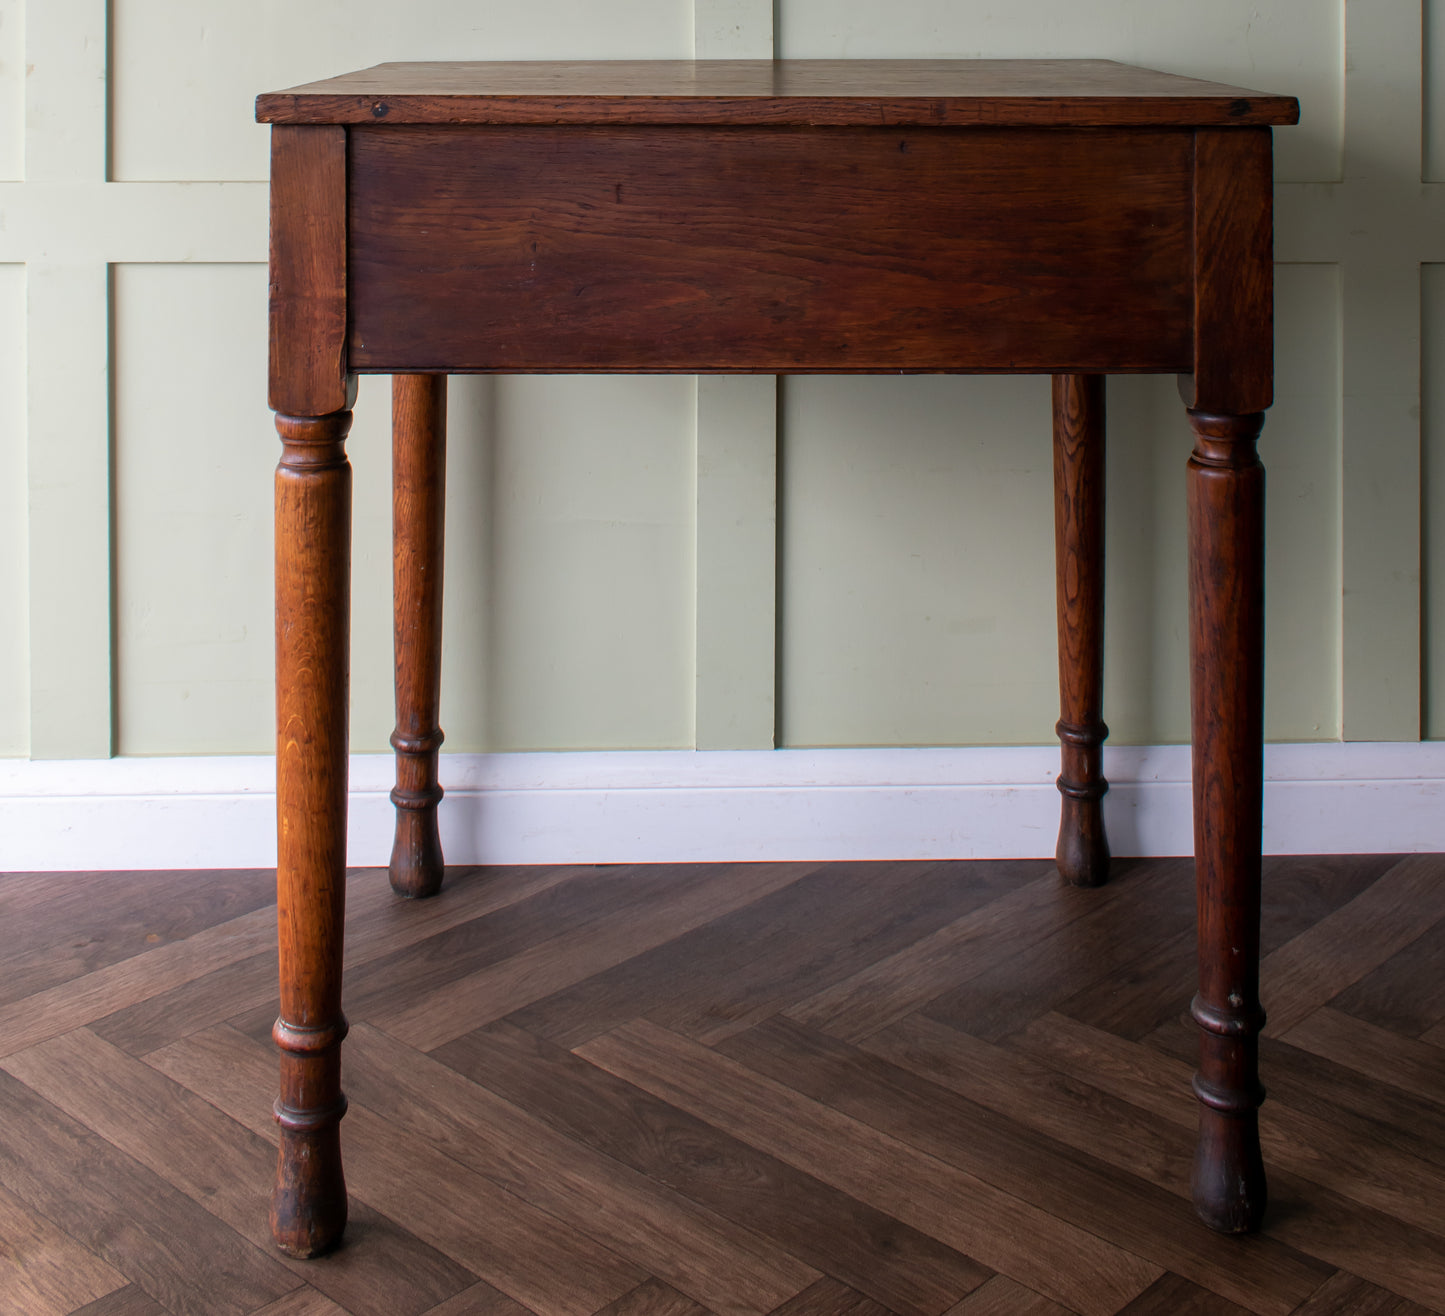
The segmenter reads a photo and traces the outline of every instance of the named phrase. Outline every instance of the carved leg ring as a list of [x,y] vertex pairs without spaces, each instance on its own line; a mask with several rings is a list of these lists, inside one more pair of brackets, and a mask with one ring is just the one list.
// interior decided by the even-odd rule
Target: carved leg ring
[[396,728],[390,740],[396,752],[397,784],[390,797],[397,810],[395,841],[390,863],[390,882],[399,895],[416,898],[431,896],[440,890],[445,870],[436,814],[443,792],[438,780],[438,752],[444,736],[439,727],[444,525],[446,375],[398,375],[393,378],[393,529]]
[[1193,1177],[1193,1196],[1201,1220],[1220,1232],[1241,1233],[1258,1228],[1266,1205],[1266,1183],[1259,1143],[1257,1110],[1265,1095],[1258,1078],[1258,1039],[1265,1017],[1258,999],[1263,756],[1264,471],[1254,450],[1264,414],[1216,415],[1190,410],[1195,446],[1189,465],[1190,620],[1194,814],[1198,923],[1199,990],[1190,1011],[1201,1029],[1201,1061],[1193,1086],[1200,1102],[1200,1132]]
[[346,1033],[341,996],[346,851],[351,474],[343,446],[352,415],[344,411],[320,417],[275,417],[284,447],[276,478],[278,905],[281,1011],[272,1034],[280,1050],[280,1094],[274,1111],[281,1130],[277,1178],[271,1204],[271,1229],[280,1249],[293,1256],[309,1258],[338,1244],[348,1215],[339,1143],[339,1123],[347,1107],[340,1085],[340,1044]]
[[1098,375],[1054,375],[1053,384],[1056,570],[1061,716],[1056,728],[1061,743],[1062,771],[1056,783],[1063,799],[1056,857],[1060,873],[1075,885],[1096,886],[1107,880],[1110,856],[1102,815],[1102,798],[1109,788],[1102,771],[1102,745],[1109,732],[1103,721],[1104,485],[1105,422],[1104,379]]

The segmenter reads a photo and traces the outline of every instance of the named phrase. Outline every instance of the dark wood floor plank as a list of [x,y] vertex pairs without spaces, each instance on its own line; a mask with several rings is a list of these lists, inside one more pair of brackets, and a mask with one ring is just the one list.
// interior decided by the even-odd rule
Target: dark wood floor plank
[[[273,1253],[267,1219],[267,1193],[276,1155],[272,1146],[181,1086],[83,1029],[7,1058],[5,1068],[66,1113],[197,1202],[264,1253]],[[474,1275],[360,1204],[349,1227],[349,1245],[328,1258],[302,1263],[276,1255],[294,1274],[356,1316],[414,1316],[473,1282]]]
[[[1152,945],[1149,935],[1142,936],[1135,952],[1118,958],[1107,975],[1079,983],[1076,992],[1053,1005],[1061,1014],[1138,1041],[1174,1016],[1186,1011],[1197,985],[1196,939],[1192,921],[1187,920],[1181,931]],[[1264,899],[1261,942],[1264,953],[1273,951],[1364,891],[1397,860],[1395,856],[1361,856],[1266,857],[1263,875]],[[1191,898],[1192,875],[1179,889],[1186,902]]]
[[1190,928],[1116,962],[1107,978],[1086,983],[1078,991],[1050,1004],[1060,1013],[1090,1025],[1138,1041],[1187,1008],[1197,985],[1197,954],[1194,930]]
[[[1445,1168],[1445,1103],[1412,1094],[1377,1075],[1370,1075],[1279,1039],[1261,1038],[1260,1065],[1268,1080],[1269,1101],[1317,1116],[1335,1126],[1341,1135],[1367,1143],[1385,1139],[1409,1156]],[[1192,1019],[1185,1017],[1169,1021],[1144,1039],[1145,1044],[1190,1065],[1197,1063],[1200,1033]]]
[[[976,1039],[921,1015],[912,1015],[867,1039],[859,1046],[894,1065],[1030,1127],[1042,1135],[1088,1153],[1126,1173],[1187,1199],[1194,1140],[1173,1120],[1138,1120],[1139,1108],[1083,1080],[1002,1045]],[[1321,1276],[1307,1268],[1294,1282],[1305,1287]],[[1283,1258],[1278,1267],[1289,1268]]]
[[1129,898],[1103,903],[1050,934],[963,981],[922,1007],[926,1015],[986,1040],[999,1040],[1023,1027],[1039,1014],[1055,1008],[1082,990],[1106,991],[1139,960],[1166,942],[1175,942],[1192,931],[1195,915],[1192,860],[1159,860],[1129,873]]
[[[1268,1162],[1366,1205],[1439,1234],[1445,1241],[1445,1171],[1402,1153],[1387,1139],[1344,1141],[1329,1121],[1277,1102],[1271,1104],[1270,1118],[1261,1120],[1261,1141]],[[1092,1074],[1111,1073],[1114,1093],[1128,1100],[1126,1074],[1132,1074],[1144,1104],[1192,1126],[1197,1117],[1189,1084],[1193,1069],[1143,1046],[1055,1015],[1045,1015],[1029,1026],[1019,1043],[1033,1054],[1049,1057],[1050,1063],[1075,1059]]]
[[1418,1037],[1445,1020],[1445,921],[1441,921],[1335,997],[1331,1003],[1333,1008],[1408,1037]]
[[577,1053],[613,1073],[922,1230],[1000,1272],[1089,1316],[1111,1316],[1158,1277],[1161,1269],[905,1144],[700,1046],[644,1021],[638,1021],[589,1042]]
[[570,1136],[663,1183],[713,1211],[776,1240],[806,1264],[834,1276],[904,1316],[935,1316],[990,1277],[988,1270],[924,1234],[644,1092],[548,1042],[504,1023],[496,1023],[464,1036],[434,1053],[435,1057]]
[[88,1025],[95,1034],[137,1058],[206,1026],[228,1019],[240,1009],[265,1007],[265,1013],[273,1019],[279,1012],[279,970],[275,946],[232,964],[224,965],[191,981],[113,1012]]
[[721,1316],[761,1316],[815,1280],[818,1274],[768,1239],[700,1207],[665,1186],[567,1136],[440,1063],[397,1042],[368,1025],[354,1028],[349,1043],[351,1100],[404,1127],[470,1169],[595,1239]]
[[1261,995],[1269,1015],[1266,1030],[1272,1036],[1284,1036],[1313,1012],[1421,937],[1445,916],[1445,855],[1412,855],[1396,863],[1364,892],[1263,958],[1261,966]]
[[772,1316],[893,1316],[888,1310],[873,1300],[830,1277],[823,1277],[807,1289],[776,1309]]
[[257,1311],[253,1316],[348,1316],[346,1309],[313,1288],[306,1286],[293,1292]]
[[244,1316],[301,1283],[276,1260],[249,1244],[183,1194],[37,1095],[9,1073],[0,1072],[0,1179],[14,1195],[35,1208],[178,1316]]
[[1038,864],[1028,861],[976,863],[833,863],[736,911],[516,1012],[510,1021],[570,1048],[639,1015],[710,1045],[852,974],[1036,876]]
[[536,1316],[531,1310],[482,1281],[478,1281],[475,1285],[432,1309],[426,1316]]
[[637,1288],[615,1300],[600,1312],[597,1316],[711,1316],[707,1309],[657,1279],[650,1279]]
[[[1261,1040],[1271,1207],[1260,1236],[1221,1240],[1192,1221],[1188,1182],[1197,1108],[1187,1080],[1196,1065],[1198,1030],[1185,1015],[1193,987],[1192,891],[1180,861],[1120,861],[1118,881],[1101,892],[1060,885],[1050,864],[1013,867],[1037,875],[1009,891],[1007,865],[792,865],[455,869],[440,899],[419,904],[395,900],[383,871],[348,874],[348,1013],[360,1021],[345,1052],[352,1112],[343,1127],[353,1219],[336,1256],[317,1263],[280,1260],[271,1249],[264,1205],[273,1169],[276,1000],[271,874],[0,875],[0,1312],[19,1304],[25,1316],[1067,1316],[1085,1312],[1420,1316],[1445,1311],[1445,856],[1282,857],[1265,862],[1264,993],[1271,1034]],[[1132,1253],[1151,1268],[1127,1294],[1104,1295],[1070,1259],[1045,1265],[1059,1231],[1071,1230],[1093,1246],[1089,1263]],[[965,1253],[1020,1238],[1040,1267],[1068,1272],[1050,1289],[1034,1272],[995,1273]],[[367,1025],[418,1021],[416,1037],[398,1039]],[[551,1043],[608,1060],[625,1078]],[[432,1280],[408,1284],[419,1257]]]
[[0,1183],[0,1310],[23,1312],[30,1316],[66,1316],[78,1307],[128,1286],[126,1277],[26,1203],[13,1196]]
[[532,944],[505,959],[450,981],[419,999],[375,1007],[368,1016],[396,1038],[429,1052],[480,1024],[496,1019],[746,905],[799,879],[815,866],[795,864],[703,865],[705,871],[682,881],[676,875],[634,900],[621,899],[621,892],[611,893],[605,913],[564,933]]
[[1000,1275],[993,1278],[949,1311],[945,1316],[1074,1316],[1066,1308],[1026,1288],[1005,1276]]
[[1276,950],[1366,891],[1405,856],[1383,854],[1339,856],[1323,855],[1289,856],[1265,856],[1262,862],[1262,891],[1261,949],[1266,953]]
[[1296,1316],[1430,1316],[1428,1309],[1350,1274],[1341,1271],[1324,1284],[1310,1300],[1298,1309]]
[[275,902],[274,873],[270,870],[223,870],[199,873],[179,869],[134,874],[92,873],[46,874],[40,899],[7,898],[7,892],[18,888],[8,880],[0,881],[0,923],[7,931],[0,949],[0,1004],[9,1003],[224,922]]
[[1041,866],[1041,874],[1015,891],[957,919],[926,937],[827,988],[788,1007],[787,1016],[849,1041],[859,1041],[965,980],[1011,958],[1074,919],[1116,898],[1114,886],[1088,892],[1061,881],[1053,865]]
[[[449,868],[443,895],[425,902],[406,901],[391,892],[385,869],[352,870],[348,873],[345,948],[348,988],[358,967],[384,955],[392,955],[449,930],[561,885],[591,868],[527,866],[506,868]],[[197,1030],[235,1017],[239,1012],[259,1010],[268,1028],[278,1011],[278,973],[274,937],[260,952],[108,1014],[88,1026],[99,1035],[137,1057]]]
[[1166,1275],[1122,1310],[1119,1316],[1247,1316],[1247,1310],[1213,1292],[1198,1286],[1176,1275]]
[[127,1286],[73,1311],[72,1316],[169,1316],[164,1309],[142,1289],[134,1285]]
[[[524,1305],[555,1316],[588,1316],[647,1277],[642,1269],[448,1157],[421,1138],[357,1105],[349,1111],[342,1129],[348,1188],[353,1197],[394,1219],[403,1219],[418,1237]],[[146,1061],[268,1139],[275,1136],[269,1116],[258,1109],[254,1094],[274,1084],[274,1054],[225,1025],[205,1029],[149,1055]]]
[[275,907],[265,907],[203,930],[182,941],[168,943],[0,1007],[0,1058],[87,1024],[120,1008],[192,981],[220,966],[255,955],[275,941]]
[[[1006,1079],[1007,1096],[993,1108],[962,1098],[954,1087],[784,1020],[772,1020],[730,1040],[720,1049],[741,1063],[1035,1205],[1082,1230],[1107,1239],[1127,1239],[1130,1250],[1164,1270],[1175,1271],[1240,1302],[1261,1316],[1287,1316],[1318,1284],[1327,1270],[1277,1245],[1238,1247],[1235,1241],[1196,1228],[1185,1203],[1151,1183],[1118,1174],[1112,1165],[1088,1153],[1091,1119],[1066,1142],[1042,1135],[1014,1118],[1032,1103],[1030,1090],[1012,1073]],[[949,1069],[1007,1071],[1007,1057],[986,1043],[969,1039],[975,1054],[968,1060],[954,1047]],[[869,1040],[870,1049],[895,1030],[886,1030]]]
[[1317,1010],[1284,1035],[1284,1040],[1369,1076],[1375,1076],[1422,1099],[1445,1104],[1445,1050],[1327,1007]]
[[[584,928],[608,914],[631,913],[664,896],[688,891],[707,878],[704,866],[617,865],[575,871],[568,881],[545,888],[515,902],[439,930],[418,941],[405,941],[391,951],[362,962],[347,978],[347,1009],[352,1019],[376,1021],[377,1015],[423,1001],[472,973],[487,970],[530,948]],[[438,900],[447,899],[445,887]]]
[[[1261,1115],[1261,1139],[1270,1168],[1271,1207],[1265,1233],[1307,1253],[1429,1306],[1445,1293],[1445,1228],[1441,1222],[1438,1184],[1429,1183],[1434,1168],[1401,1161],[1385,1144],[1367,1149],[1325,1138],[1323,1150],[1298,1140],[1299,1115],[1275,1103],[1269,1119]],[[1012,1041],[1032,1054],[1186,1130],[1194,1126],[1193,1096],[1181,1100],[1180,1092],[1190,1067],[1147,1046],[1112,1037],[1059,1016],[1047,1016]],[[1414,1201],[1397,1183],[1389,1182],[1380,1161],[1393,1168],[1406,1163],[1408,1179],[1426,1183],[1424,1199]],[[1348,1156],[1362,1168],[1362,1181],[1355,1181],[1328,1157]],[[1404,1214],[1389,1214],[1361,1203],[1366,1197],[1391,1201]],[[1309,1181],[1294,1172],[1299,1165],[1311,1170]]]

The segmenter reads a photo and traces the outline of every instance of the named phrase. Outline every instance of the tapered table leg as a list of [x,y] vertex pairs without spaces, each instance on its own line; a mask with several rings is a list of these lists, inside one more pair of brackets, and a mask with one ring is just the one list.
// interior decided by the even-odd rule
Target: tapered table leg
[[1105,405],[1103,376],[1062,374],[1053,376],[1053,418],[1058,636],[1061,714],[1056,730],[1061,742],[1062,770],[1056,784],[1062,796],[1061,822],[1055,858],[1062,875],[1078,886],[1097,886],[1107,879],[1110,855],[1102,816],[1102,798],[1108,788],[1102,769],[1102,745],[1109,732],[1102,719],[1103,671]]
[[439,892],[445,870],[436,814],[443,792],[438,780],[438,751],[444,737],[439,725],[444,539],[446,375],[398,375],[393,378],[393,581],[396,706],[396,728],[390,740],[396,752],[396,786],[390,796],[396,808],[396,835],[390,863],[390,885],[406,897],[427,897]]
[[314,1256],[336,1246],[346,1223],[347,1209],[338,1127],[347,1106],[340,1085],[340,1047],[347,1028],[341,1009],[347,798],[351,474],[344,447],[352,413],[343,411],[319,417],[275,417],[284,447],[276,478],[278,912],[281,1009],[273,1034],[281,1052],[280,1093],[274,1111],[281,1130],[277,1180],[271,1203],[271,1227],[279,1248],[295,1257]]
[[1191,1011],[1201,1030],[1201,1062],[1193,1084],[1200,1103],[1200,1133],[1193,1176],[1194,1205],[1204,1222],[1220,1232],[1239,1233],[1257,1229],[1266,1205],[1266,1183],[1259,1142],[1257,1110],[1264,1098],[1257,1065],[1258,1037],[1265,1019],[1258,996],[1260,923],[1263,748],[1264,471],[1255,452],[1264,414],[1218,415],[1190,410],[1195,446],[1189,465],[1190,623],[1194,819],[1198,918],[1199,989]]

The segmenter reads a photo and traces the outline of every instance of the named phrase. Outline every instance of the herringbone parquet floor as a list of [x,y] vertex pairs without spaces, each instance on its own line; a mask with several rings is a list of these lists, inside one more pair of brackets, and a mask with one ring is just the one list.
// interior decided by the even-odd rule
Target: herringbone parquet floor
[[1267,1229],[1253,1240],[1222,1240],[1195,1224],[1188,1201],[1194,1036],[1183,1018],[1193,979],[1192,867],[1186,860],[1120,861],[1107,889],[1074,891],[1041,861],[453,870],[442,897],[415,906],[394,900],[380,871],[356,872],[349,886],[345,1150],[353,1213],[346,1247],[323,1262],[291,1263],[270,1250],[265,1207],[273,1165],[274,896],[267,872],[0,876],[0,1310],[19,1313],[434,1316],[938,1316],[1376,1315],[1445,1312],[1445,857],[1267,860],[1263,1133],[1273,1198]]

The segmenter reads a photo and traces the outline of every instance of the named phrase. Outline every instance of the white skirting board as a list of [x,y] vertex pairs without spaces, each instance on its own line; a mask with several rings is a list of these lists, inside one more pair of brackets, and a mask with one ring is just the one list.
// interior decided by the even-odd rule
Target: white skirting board
[[[441,834],[451,864],[585,863],[1051,857],[1056,840],[1058,750],[1052,747],[1013,748],[587,752],[442,756]],[[275,864],[273,762],[268,756],[0,762],[0,871],[265,867]],[[1445,851],[1445,742],[1273,745],[1266,750],[1264,845],[1267,854]],[[1106,748],[1106,824],[1115,855],[1162,856],[1193,852],[1187,746]],[[390,755],[357,755],[351,761],[349,863],[376,867],[388,861],[392,829]]]

